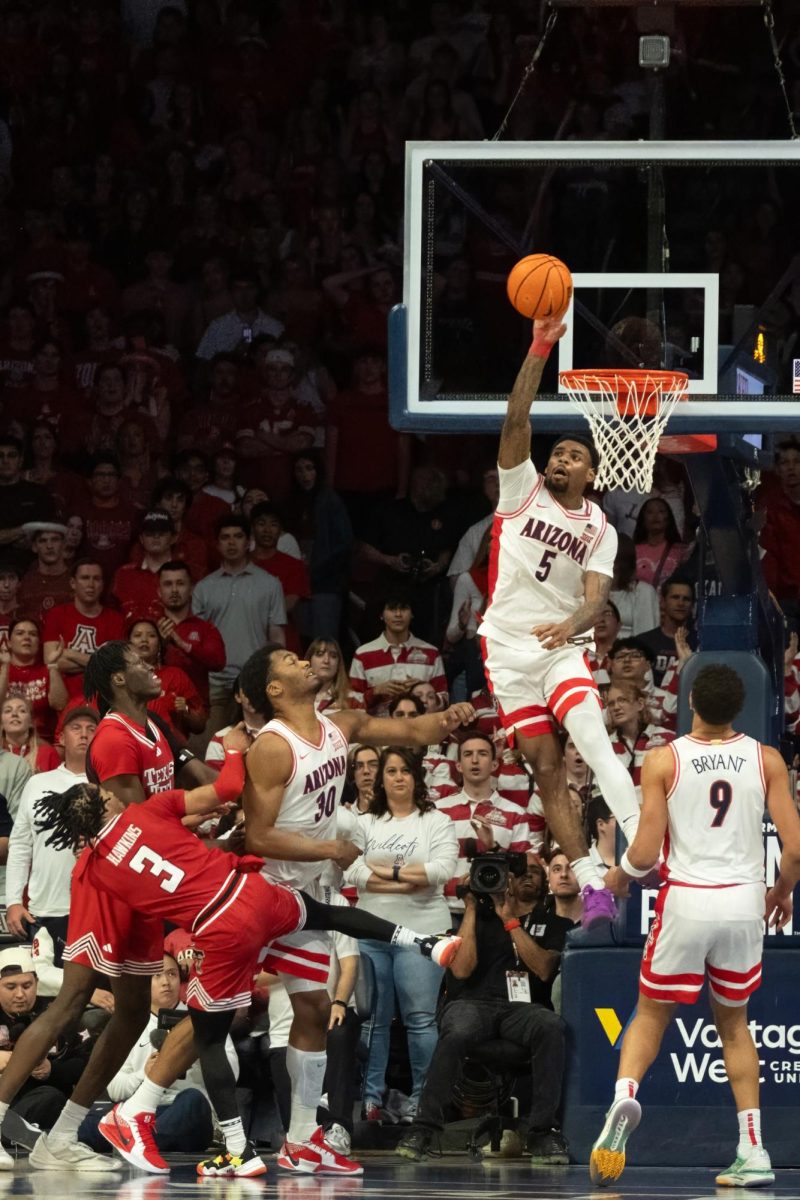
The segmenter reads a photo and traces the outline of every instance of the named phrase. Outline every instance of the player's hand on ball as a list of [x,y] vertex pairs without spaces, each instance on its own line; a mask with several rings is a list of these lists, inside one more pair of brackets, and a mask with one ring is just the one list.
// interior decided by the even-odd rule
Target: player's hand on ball
[[552,344],[558,341],[566,332],[567,327],[563,320],[563,316],[548,317],[534,320],[533,325],[533,331],[534,341],[541,340]]
[[449,733],[460,725],[470,725],[476,718],[475,708],[469,703],[463,701],[450,706],[441,716],[441,726],[444,734]]

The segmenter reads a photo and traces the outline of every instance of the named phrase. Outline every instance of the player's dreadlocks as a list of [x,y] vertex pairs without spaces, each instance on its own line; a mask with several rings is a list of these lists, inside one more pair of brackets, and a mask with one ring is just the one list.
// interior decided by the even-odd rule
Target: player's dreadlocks
[[107,713],[113,701],[111,678],[113,674],[125,671],[127,666],[126,653],[129,649],[128,642],[121,640],[113,640],[105,643],[91,655],[85,667],[83,686],[84,696],[89,703],[95,703],[102,717]]
[[50,832],[45,844],[58,849],[71,849],[96,837],[106,820],[105,807],[99,786],[89,783],[77,783],[63,793],[48,792],[37,801],[35,822],[38,833]]

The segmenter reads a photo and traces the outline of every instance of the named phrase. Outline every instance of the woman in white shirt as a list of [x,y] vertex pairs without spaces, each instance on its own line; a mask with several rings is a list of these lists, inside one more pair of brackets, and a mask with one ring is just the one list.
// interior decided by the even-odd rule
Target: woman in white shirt
[[619,535],[617,553],[614,564],[614,573],[609,597],[616,607],[620,616],[619,638],[634,636],[657,627],[661,618],[657,593],[652,585],[637,577],[637,556],[635,543],[626,535]]
[[[388,746],[381,754],[370,811],[358,818],[352,838],[364,853],[346,872],[345,881],[358,887],[358,907],[429,934],[444,931],[450,926],[450,913],[442,890],[455,871],[458,852],[454,823],[428,800],[421,760],[412,749]],[[413,1083],[412,1104],[417,1102],[438,1037],[435,1014],[442,973],[438,966],[405,948],[362,940],[361,952],[372,960],[376,978],[376,1008],[365,1083],[365,1113],[368,1119],[379,1120],[389,1051],[389,1035],[396,997],[407,1035]]]

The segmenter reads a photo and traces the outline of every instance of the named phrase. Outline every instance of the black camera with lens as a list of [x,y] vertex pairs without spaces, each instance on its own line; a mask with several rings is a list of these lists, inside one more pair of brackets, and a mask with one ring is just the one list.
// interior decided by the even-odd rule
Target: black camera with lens
[[477,897],[489,897],[507,892],[509,876],[521,877],[527,872],[527,855],[523,852],[496,849],[486,850],[480,849],[477,839],[470,838],[465,840],[465,855],[470,863],[469,882],[465,885],[458,885],[456,891],[457,896],[462,899],[468,892]]

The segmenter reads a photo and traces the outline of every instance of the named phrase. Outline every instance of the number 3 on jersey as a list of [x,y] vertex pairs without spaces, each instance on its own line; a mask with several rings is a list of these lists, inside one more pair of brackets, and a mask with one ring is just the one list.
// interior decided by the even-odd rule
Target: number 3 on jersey
[[336,788],[332,787],[327,793],[323,791],[317,799],[317,810],[314,817],[315,824],[325,817],[329,817],[333,814],[336,802]]
[[711,824],[711,828],[718,828],[723,825],[733,798],[733,790],[730,782],[723,780],[717,780],[710,786],[709,803],[716,812]]

